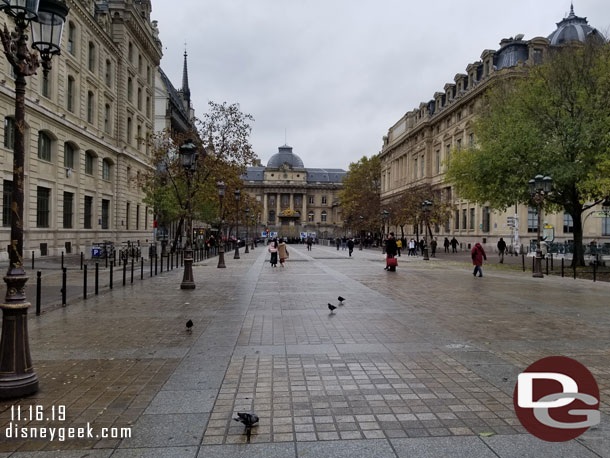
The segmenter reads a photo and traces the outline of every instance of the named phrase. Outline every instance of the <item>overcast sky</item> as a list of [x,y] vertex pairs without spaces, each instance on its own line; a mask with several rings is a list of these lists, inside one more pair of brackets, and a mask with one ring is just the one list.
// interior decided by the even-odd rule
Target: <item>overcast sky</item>
[[[189,74],[193,105],[198,115],[207,110],[207,101],[240,103],[242,110],[255,117],[251,140],[256,152],[264,164],[283,142],[286,129],[288,142],[308,167],[327,167],[344,168],[364,155],[371,156],[381,149],[382,137],[395,122],[408,111],[429,100],[470,63],[478,60],[484,49],[498,49],[500,39],[523,33],[526,39],[549,35],[570,10],[570,2],[565,0],[514,0],[507,2],[483,0],[234,0],[153,0],[153,19],[158,19],[164,55],[161,65],[178,89],[181,85],[184,42],[189,52]],[[610,28],[610,3],[606,0],[576,0],[574,7],[576,15],[587,17],[591,25],[605,32]]]

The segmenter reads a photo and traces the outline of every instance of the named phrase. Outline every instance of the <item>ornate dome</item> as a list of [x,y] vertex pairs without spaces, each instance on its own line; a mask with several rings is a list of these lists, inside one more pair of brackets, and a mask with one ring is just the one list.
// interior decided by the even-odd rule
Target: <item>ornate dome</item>
[[269,160],[267,164],[267,168],[279,168],[285,163],[292,168],[304,168],[304,164],[300,157],[292,152],[292,147],[286,145],[278,147],[278,153],[274,154]]
[[599,32],[594,28],[589,25],[586,18],[576,16],[572,4],[568,17],[557,23],[557,28],[548,38],[552,47],[573,41],[585,42],[589,36],[599,36]]

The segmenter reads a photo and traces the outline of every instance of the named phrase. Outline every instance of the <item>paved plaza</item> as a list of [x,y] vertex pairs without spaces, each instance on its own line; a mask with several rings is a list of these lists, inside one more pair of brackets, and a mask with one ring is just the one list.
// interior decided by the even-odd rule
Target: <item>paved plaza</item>
[[[289,245],[290,258],[286,267],[270,268],[263,246],[237,260],[227,255],[227,269],[216,269],[216,257],[195,264],[196,291],[180,291],[180,268],[38,316],[30,314],[29,325],[31,350],[41,390],[30,398],[0,404],[0,457],[138,457],[145,458],[244,457],[337,458],[472,457],[610,457],[610,284],[556,277],[534,280],[530,274],[484,265],[484,278],[473,278],[469,264],[458,260],[401,257],[397,273],[383,271],[383,256],[379,250],[356,250],[350,259],[345,251],[316,245],[310,253],[304,246]],[[517,375],[537,359],[562,354],[584,363],[597,379],[601,394],[602,423],[576,440],[557,444],[540,441],[524,431],[515,415],[512,396]],[[82,426],[90,422],[95,432],[106,427],[132,427],[131,439],[67,439],[63,441],[6,439],[5,430],[11,420],[11,405],[27,410],[31,404],[42,405],[47,413],[54,406],[66,406],[66,420],[31,422],[29,426]],[[248,444],[243,425],[231,420],[241,409],[257,412],[260,420]],[[348,300],[331,315],[326,305],[340,295]],[[186,331],[185,323],[190,319],[195,323],[191,333]]]

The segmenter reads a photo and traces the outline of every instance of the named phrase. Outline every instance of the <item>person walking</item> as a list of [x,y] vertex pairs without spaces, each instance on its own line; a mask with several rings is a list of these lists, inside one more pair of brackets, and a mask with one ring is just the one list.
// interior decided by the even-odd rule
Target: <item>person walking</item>
[[343,251],[347,249],[347,237],[344,236],[342,239],[342,249]]
[[502,263],[503,263],[504,259],[504,254],[506,250],[507,246],[505,241],[504,241],[502,237],[498,240],[497,246],[499,253],[499,258],[500,258],[499,262]]
[[386,253],[387,257],[385,270],[392,271],[396,271],[396,262],[390,261],[391,259],[395,259],[397,252],[397,244],[394,238],[394,233],[391,231],[386,241]]
[[335,241],[337,251],[339,251],[341,243],[341,240],[338,236]]
[[401,239],[397,239],[396,241],[397,249],[397,254],[399,258],[401,255],[402,244],[402,240]]
[[431,248],[431,256],[434,257],[435,257],[436,250],[437,246],[437,242],[436,238],[433,238],[430,244]]
[[286,242],[282,239],[278,246],[278,254],[281,267],[284,267],[284,263],[285,261],[289,256],[289,255]]
[[457,249],[458,241],[453,237],[450,242],[451,248],[452,246],[452,253],[457,253]]
[[449,252],[449,248],[450,244],[449,239],[446,237],[445,236],[444,243],[444,247],[445,251],[443,252],[447,253]]
[[274,239],[269,245],[268,250],[271,255],[270,258],[270,263],[272,267],[277,267],[278,253],[278,244],[277,239]]
[[412,239],[409,241],[409,245],[408,256],[415,256],[415,243],[414,239]]
[[424,251],[425,246],[426,248],[426,243],[424,239],[422,238],[419,242],[419,248],[422,255],[423,257]]
[[354,242],[353,238],[350,238],[347,242],[347,246],[349,251],[349,255],[351,258],[354,248]]
[[306,243],[307,245],[307,250],[310,251],[312,250],[312,247],[313,241],[311,236],[309,236]]
[[481,266],[483,265],[483,260],[486,260],[486,254],[481,244],[477,242],[471,251],[471,255],[473,264],[475,266],[473,272],[473,276],[477,277],[477,272],[479,273],[479,277],[482,277],[483,275]]

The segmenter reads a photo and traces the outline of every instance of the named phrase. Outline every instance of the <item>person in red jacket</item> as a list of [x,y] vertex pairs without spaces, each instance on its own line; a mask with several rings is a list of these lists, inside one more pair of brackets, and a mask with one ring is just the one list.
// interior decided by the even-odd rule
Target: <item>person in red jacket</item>
[[482,270],[483,260],[486,260],[486,254],[481,244],[477,242],[471,251],[471,255],[473,264],[475,266],[473,272],[473,276],[476,276],[479,272],[479,277],[483,277]]

